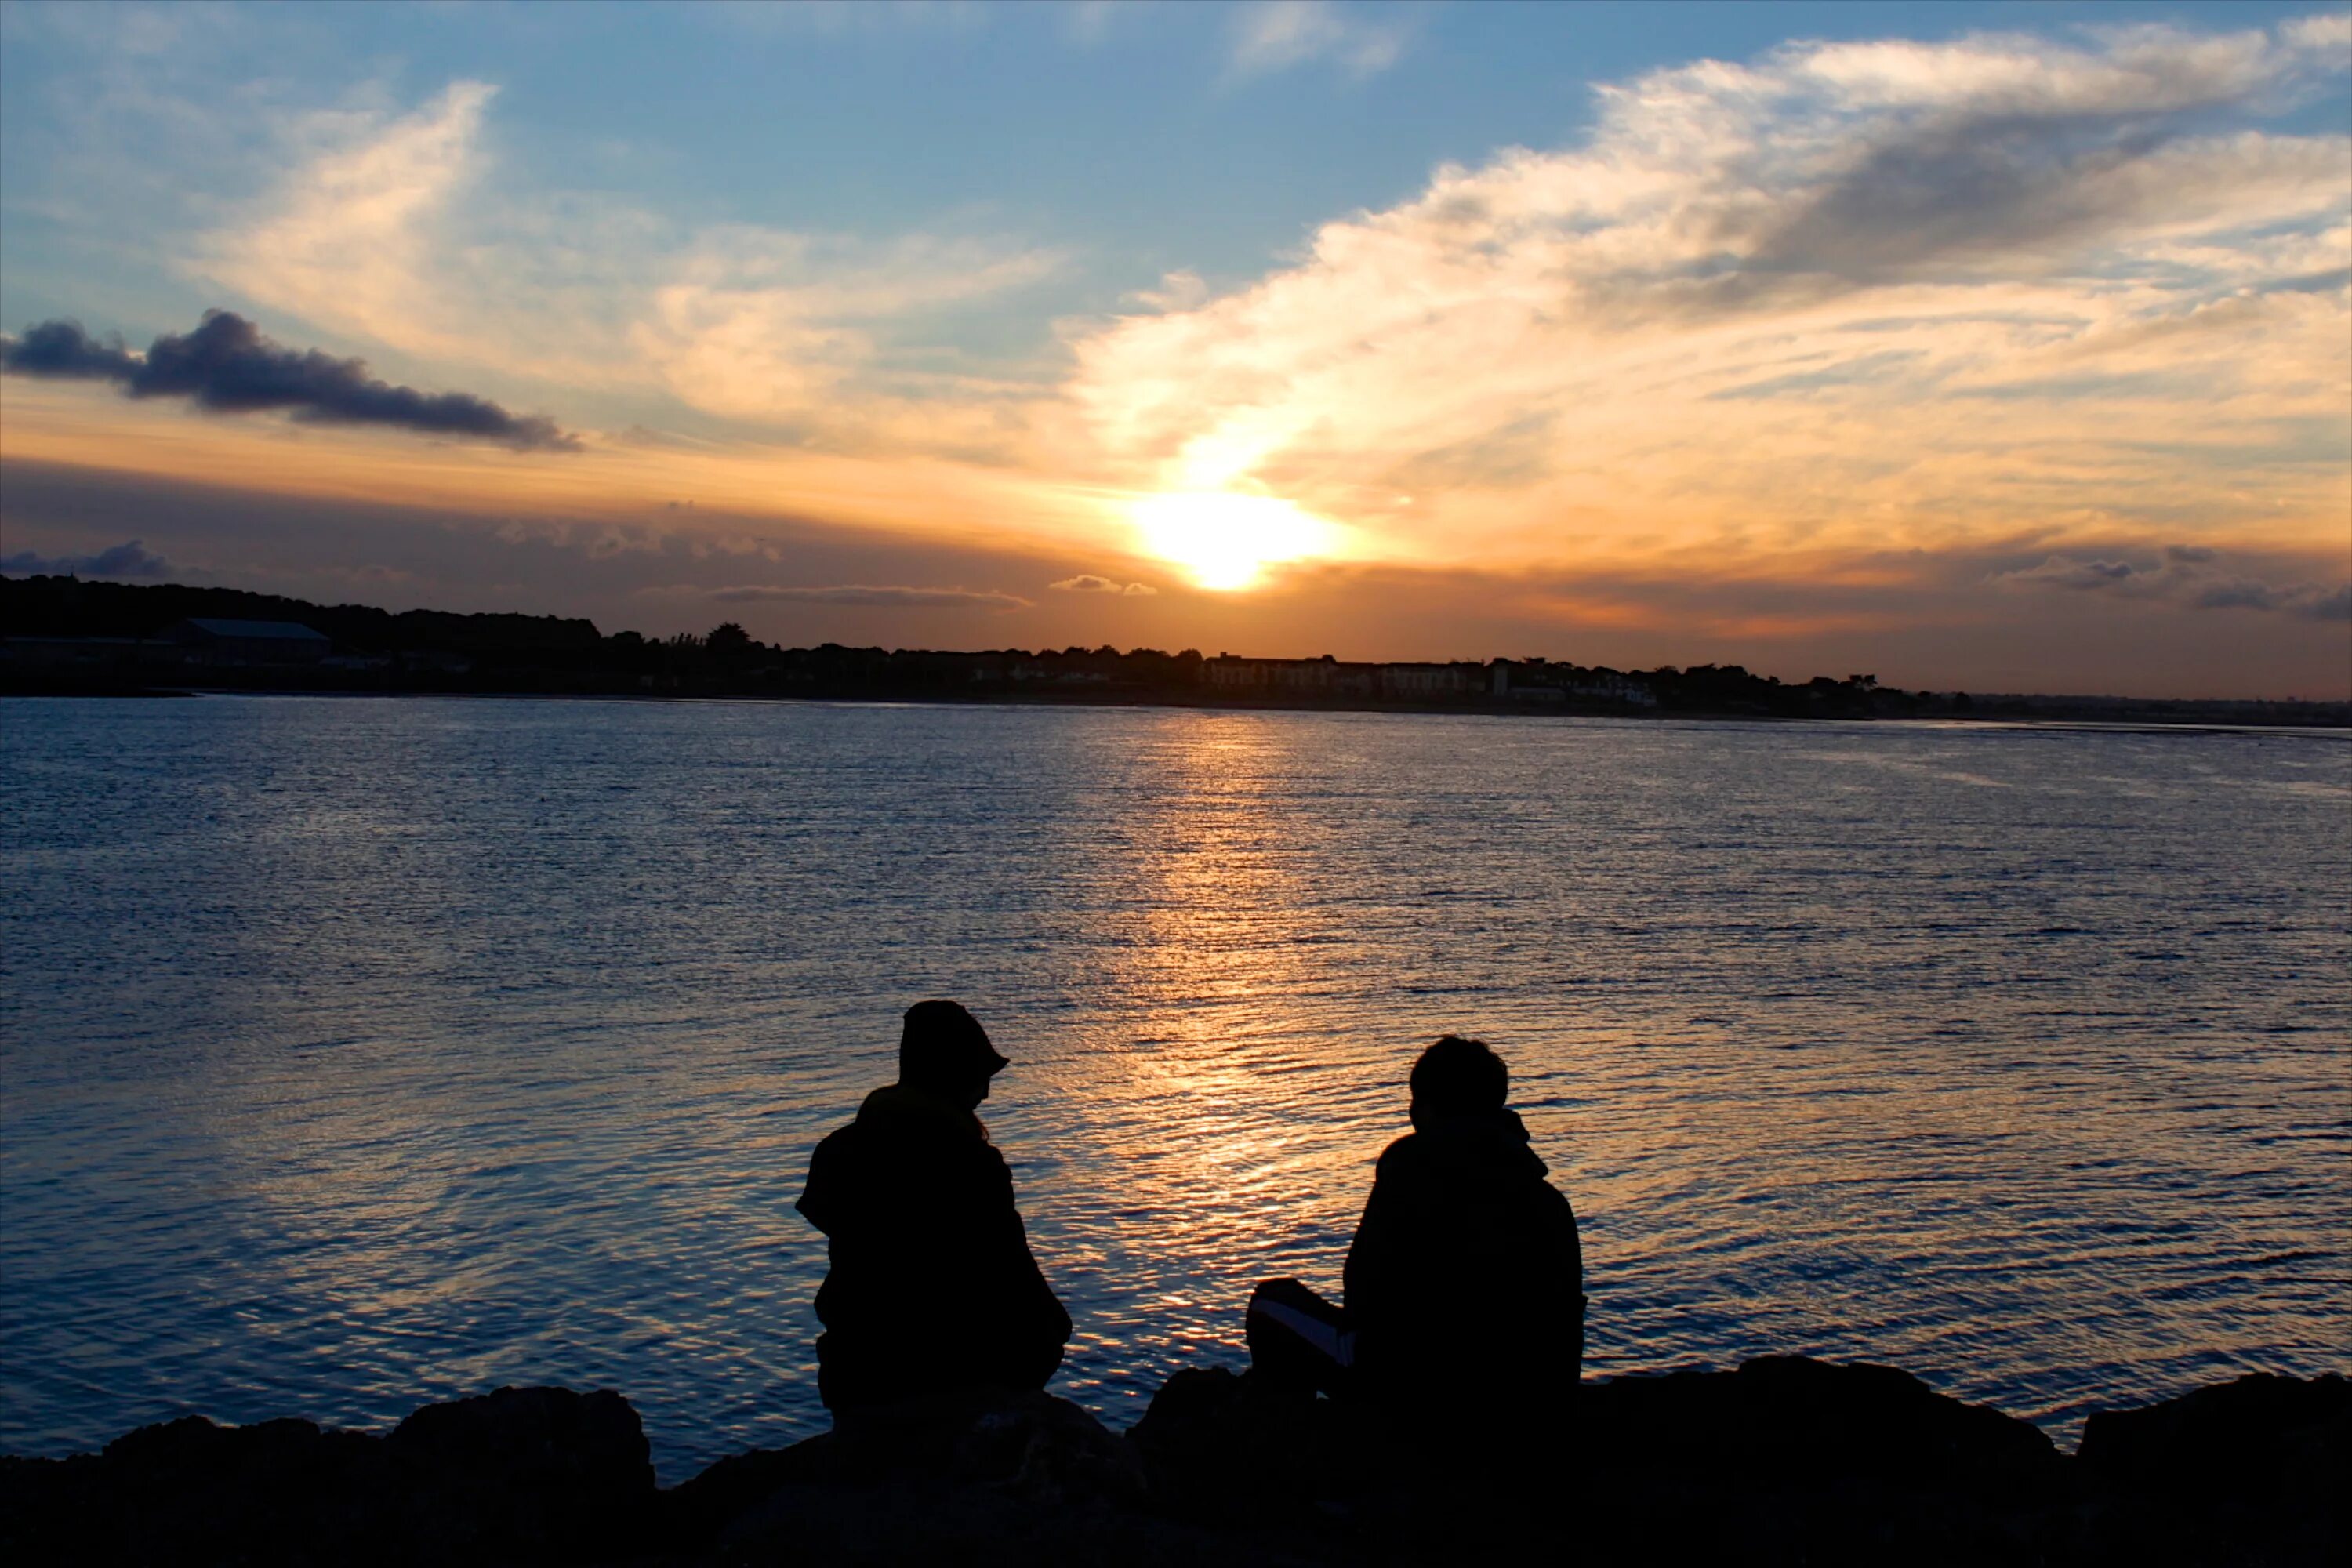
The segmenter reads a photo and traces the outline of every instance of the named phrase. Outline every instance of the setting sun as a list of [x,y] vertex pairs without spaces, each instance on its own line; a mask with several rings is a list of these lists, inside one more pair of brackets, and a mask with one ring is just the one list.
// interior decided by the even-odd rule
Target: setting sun
[[1270,564],[1334,552],[1339,532],[1335,525],[1305,511],[1294,502],[1276,498],[1222,492],[1154,494],[1133,502],[1129,509],[1145,552],[1186,570],[1199,586],[1214,590],[1238,590],[1253,586]]

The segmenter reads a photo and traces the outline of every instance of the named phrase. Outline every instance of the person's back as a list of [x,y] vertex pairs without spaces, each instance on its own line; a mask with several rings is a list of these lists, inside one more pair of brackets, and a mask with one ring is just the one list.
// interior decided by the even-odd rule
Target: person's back
[[989,1077],[1004,1064],[971,1015],[952,1003],[931,1002],[909,1010],[901,1047],[901,1081],[868,1094],[855,1121],[823,1140],[813,1157],[799,1211],[828,1237],[831,1268],[818,1293],[820,1392],[835,1415],[932,1394],[1039,1389],[1057,1367],[1072,1325],[1029,1252],[1008,1169],[972,1110],[986,1096]]
[[1507,1069],[1482,1043],[1447,1036],[1424,1053],[1412,1074],[1414,1131],[1385,1150],[1345,1268],[1345,1316],[1354,1337],[1354,1373],[1365,1394],[1389,1404],[1521,1412],[1538,1423],[1555,1415],[1580,1375],[1583,1327],[1580,1247],[1571,1205],[1550,1184],[1517,1116],[1507,1109]]

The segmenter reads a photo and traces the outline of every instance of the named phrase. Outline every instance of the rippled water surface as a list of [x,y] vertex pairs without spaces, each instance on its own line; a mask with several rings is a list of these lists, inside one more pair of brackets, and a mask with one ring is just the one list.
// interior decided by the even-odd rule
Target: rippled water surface
[[1402,1078],[1419,1042],[1448,1029],[1486,1037],[1512,1064],[1515,1098],[1585,1228],[1595,1374],[1791,1351],[1885,1361],[2052,1426],[2248,1368],[2311,1373],[2352,1365],[2352,747],[2340,737],[1095,710],[230,699],[0,703],[0,1448],[60,1453],[180,1412],[375,1426],[425,1401],[518,1382],[619,1387],[644,1413],[664,1477],[820,1428],[811,1345],[823,1243],[791,1210],[812,1143],[891,1073],[898,1012],[929,994],[966,1000],[1015,1061],[985,1113],[1013,1165],[1036,1252],[1079,1324],[1058,1388],[1122,1424],[1179,1364],[1235,1363],[1248,1282],[1289,1272],[1332,1289],[1376,1153],[1402,1126]]

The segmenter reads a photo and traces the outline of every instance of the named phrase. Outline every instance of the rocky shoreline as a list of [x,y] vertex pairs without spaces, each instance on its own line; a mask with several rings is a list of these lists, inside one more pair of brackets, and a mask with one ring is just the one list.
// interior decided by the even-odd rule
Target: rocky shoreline
[[131,1432],[94,1456],[0,1458],[0,1551],[13,1563],[450,1563],[687,1564],[952,1563],[1199,1564],[1726,1560],[1764,1563],[2312,1563],[2338,1562],[2352,1520],[2352,1382],[2252,1374],[2147,1408],[2093,1415],[2074,1457],[2028,1422],[1943,1396],[1895,1369],[1770,1356],[1726,1371],[1628,1376],[1585,1385],[1564,1446],[1534,1450],[1493,1433],[1387,1427],[1328,1402],[1276,1394],[1226,1371],[1180,1371],[1124,1435],[1051,1395],[908,1410],[892,1419],[723,1459],[677,1488],[657,1489],[638,1415],[617,1393],[517,1388],[418,1410],[387,1435],[327,1430],[297,1419],[230,1428],[194,1416]]

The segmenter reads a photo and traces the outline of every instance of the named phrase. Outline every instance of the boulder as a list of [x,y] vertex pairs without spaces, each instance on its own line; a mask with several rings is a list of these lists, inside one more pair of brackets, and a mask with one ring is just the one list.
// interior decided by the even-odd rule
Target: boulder
[[505,1387],[489,1394],[423,1407],[400,1423],[383,1443],[397,1472],[395,1485],[403,1501],[405,1538],[430,1556],[536,1562],[592,1561],[629,1552],[649,1525],[656,1495],[656,1478],[639,1416],[618,1393]]
[[2111,1560],[2262,1564],[2339,1563],[2352,1531],[2352,1384],[2338,1374],[2302,1380],[2270,1374],[2251,1374],[2141,1409],[2095,1413],[2087,1419],[2077,1458],[2099,1536]]
[[1137,1511],[1147,1492],[1142,1467],[1128,1445],[1080,1407],[1049,1394],[1033,1394],[1003,1398],[921,1401],[850,1423],[786,1449],[730,1456],[679,1487],[667,1499],[666,1534],[682,1551],[711,1552],[721,1562],[763,1561],[1032,1563],[1159,1562],[1171,1532],[1167,1526]]
[[1849,1480],[1932,1489],[2038,1487],[2055,1481],[2063,1461],[2046,1435],[2030,1422],[1939,1394],[1906,1372],[1868,1363],[1832,1363],[1792,1355],[1750,1359],[1735,1372],[1693,1371],[1623,1377],[1586,1385],[1579,1392],[1578,1442],[1588,1461],[1605,1466],[1706,1473],[1734,1482],[1830,1483]]
[[341,1552],[337,1543],[380,1537],[388,1472],[375,1438],[322,1429],[305,1420],[275,1420],[246,1427],[223,1426],[199,1415],[139,1428],[109,1445],[100,1454],[60,1460],[11,1459],[0,1495],[0,1548],[12,1561],[238,1561],[289,1564],[377,1558],[374,1548]]
[[2094,1413],[2087,1418],[2078,1457],[2086,1473],[2102,1484],[2148,1489],[2225,1490],[2257,1498],[2286,1491],[2323,1491],[2339,1498],[2352,1471],[2352,1382],[2337,1374],[2305,1380],[2257,1373],[2140,1409]]
[[1375,1475],[1391,1451],[1361,1413],[1320,1397],[1267,1386],[1258,1378],[1220,1368],[1180,1369],[1158,1392],[1128,1438],[1147,1467],[1153,1491],[1163,1504],[1195,1518],[1224,1523],[1276,1523],[1343,1510],[1349,1500],[1379,1487]]
[[1549,1558],[1574,1549],[1607,1561],[1735,1557],[1753,1562],[2034,1559],[2049,1550],[2053,1526],[2039,1512],[2063,1485],[2066,1461],[2032,1425],[1938,1394],[1908,1374],[1881,1367],[1766,1357],[1731,1372],[1686,1372],[1587,1384],[1559,1409],[1521,1409],[1494,1401],[1387,1413],[1257,1387],[1250,1376],[1188,1370],[1169,1380],[1132,1433],[1162,1503],[1187,1519],[1225,1529],[1291,1532],[1349,1561]]
[[12,1562],[155,1562],[270,1564],[405,1563],[425,1561],[530,1563],[608,1561],[637,1550],[655,1499],[654,1479],[637,1415],[617,1394],[504,1388],[494,1394],[420,1409],[389,1436],[323,1429],[306,1420],[276,1420],[238,1428],[194,1415],[137,1429],[97,1453],[59,1460],[13,1458],[0,1464],[0,1552]]
[[1517,1560],[2124,1563],[2333,1563],[2351,1526],[2341,1477],[2352,1469],[2352,1387],[2342,1378],[2246,1377],[2147,1409],[2094,1415],[2078,1460],[2067,1460],[2031,1425],[1941,1395],[1896,1370],[1775,1356],[1727,1372],[1682,1372],[1589,1384],[1559,1411],[1485,1404],[1386,1414],[1284,1391],[1221,1369],[1180,1371],[1124,1438],[1072,1404],[1045,1394],[912,1403],[790,1447],[726,1458],[667,1494],[656,1492],[637,1415],[617,1394],[520,1388],[423,1408],[383,1437],[286,1420],[233,1428],[194,1416],[139,1429],[95,1454],[58,1460],[0,1458],[0,1561],[289,1564],[447,1563],[865,1563],[1284,1565]]

